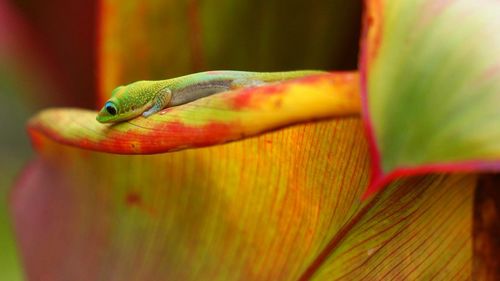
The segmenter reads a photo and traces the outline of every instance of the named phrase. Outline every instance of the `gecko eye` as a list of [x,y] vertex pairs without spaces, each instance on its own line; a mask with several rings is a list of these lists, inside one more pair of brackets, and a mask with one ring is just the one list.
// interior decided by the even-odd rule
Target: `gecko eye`
[[107,112],[111,115],[113,115],[113,116],[117,114],[117,110],[116,106],[112,103],[108,102],[107,104],[106,102],[105,108]]

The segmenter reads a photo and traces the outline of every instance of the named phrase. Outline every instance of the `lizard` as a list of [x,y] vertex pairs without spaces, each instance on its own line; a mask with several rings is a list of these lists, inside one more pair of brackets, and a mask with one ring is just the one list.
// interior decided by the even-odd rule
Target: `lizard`
[[196,73],[164,80],[150,81],[139,81],[117,87],[112,91],[111,98],[107,100],[102,108],[98,113],[96,120],[101,123],[111,123],[125,121],[141,116],[148,117],[158,112],[167,107],[180,105],[214,94],[240,88],[258,86],[266,84],[310,75],[327,73],[325,71],[311,70],[307,70],[276,72],[254,72],[224,70],[220,71],[209,71]]

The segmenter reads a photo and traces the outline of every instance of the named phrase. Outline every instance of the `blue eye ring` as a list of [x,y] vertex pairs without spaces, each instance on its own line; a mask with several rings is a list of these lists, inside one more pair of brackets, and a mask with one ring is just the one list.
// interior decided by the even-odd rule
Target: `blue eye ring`
[[105,108],[108,113],[113,116],[117,114],[118,112],[117,108],[112,102],[108,102],[105,104]]

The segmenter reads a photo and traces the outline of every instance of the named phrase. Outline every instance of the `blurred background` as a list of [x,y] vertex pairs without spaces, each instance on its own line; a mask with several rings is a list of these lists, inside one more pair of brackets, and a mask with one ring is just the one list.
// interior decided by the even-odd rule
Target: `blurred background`
[[[291,0],[286,2],[275,0],[209,0],[129,1],[107,0],[71,1],[0,0],[0,267],[0,280],[22,280],[22,271],[8,214],[9,191],[34,156],[25,128],[28,119],[42,109],[48,107],[76,107],[96,109],[112,88],[120,84],[143,79],[163,79],[203,70],[224,69],[263,71],[302,69],[318,69],[341,70],[356,68],[361,14],[361,1],[329,0],[313,1]],[[134,60],[133,68],[123,67],[120,62]]]
[[0,280],[22,280],[22,272],[9,219],[7,206],[9,191],[17,177],[33,155],[25,129],[25,125],[29,117],[42,108],[50,106],[72,106],[91,107],[94,99],[95,83],[95,15],[96,3],[83,7],[78,1],[59,1],[49,2],[0,0],[0,170]]

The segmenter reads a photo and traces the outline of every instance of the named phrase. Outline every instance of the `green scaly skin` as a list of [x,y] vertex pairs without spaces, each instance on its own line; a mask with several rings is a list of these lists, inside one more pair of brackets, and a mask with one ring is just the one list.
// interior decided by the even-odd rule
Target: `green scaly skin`
[[307,70],[301,71],[273,72],[218,71],[214,71],[202,72],[165,80],[155,81],[138,81],[125,86],[120,86],[113,90],[112,96],[105,104],[98,114],[96,120],[102,123],[118,122],[132,119],[141,115],[147,117],[167,107],[179,105],[190,102],[203,97],[237,88],[263,85],[267,83],[286,80],[310,75],[327,73],[323,71]]

